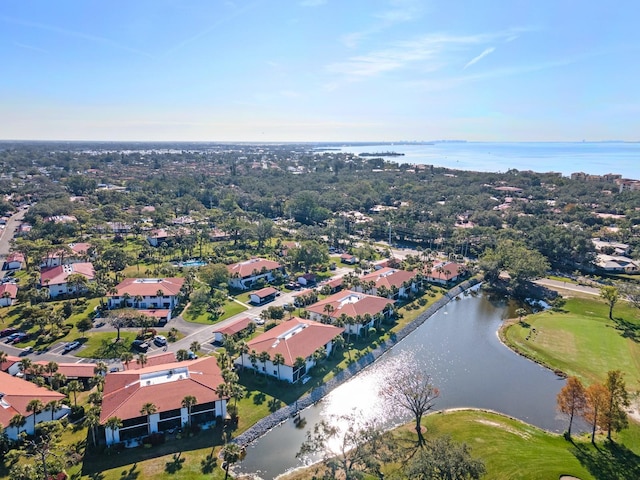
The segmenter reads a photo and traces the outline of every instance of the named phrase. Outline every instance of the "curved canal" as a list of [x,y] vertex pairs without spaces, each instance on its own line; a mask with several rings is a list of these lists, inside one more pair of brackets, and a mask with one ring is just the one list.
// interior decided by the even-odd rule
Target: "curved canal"
[[379,397],[378,392],[388,370],[410,362],[416,362],[423,371],[432,376],[433,382],[440,390],[440,396],[436,401],[436,409],[471,407],[494,410],[517,418],[550,431],[563,432],[568,422],[556,412],[556,395],[564,384],[564,380],[548,370],[514,353],[499,341],[497,331],[504,318],[513,317],[512,308],[503,300],[495,301],[481,295],[461,295],[441,309],[369,368],[334,390],[320,402],[300,413],[304,426],[297,429],[292,419],[270,431],[248,446],[246,458],[235,468],[238,473],[253,473],[266,480],[272,479],[288,470],[301,466],[295,455],[309,430],[321,419],[358,410],[365,416],[382,418],[387,426],[410,420],[410,416],[384,403]]

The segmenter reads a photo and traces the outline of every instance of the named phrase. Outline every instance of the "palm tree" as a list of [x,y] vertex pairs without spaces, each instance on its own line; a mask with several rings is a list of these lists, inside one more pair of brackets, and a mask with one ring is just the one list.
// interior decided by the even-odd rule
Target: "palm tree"
[[44,372],[48,374],[49,384],[52,384],[53,376],[54,372],[55,374],[59,368],[59,364],[54,361],[49,361],[44,367]]
[[122,302],[121,306],[122,308],[126,308],[128,305],[128,301],[131,297],[131,295],[129,293],[125,292],[122,297]]
[[184,361],[188,359],[189,357],[189,352],[185,349],[179,349],[176,353],[176,360],[180,362],[180,361]]
[[[229,369],[231,365],[231,361],[229,356],[225,353],[221,353],[216,356],[216,360],[219,367],[221,371],[227,370]],[[193,342],[196,343],[198,342]]]
[[106,420],[105,424],[105,428],[110,430],[113,432],[122,428],[123,424],[122,420],[120,418],[116,417],[111,417]]
[[94,375],[90,380],[91,385],[96,387],[97,392],[102,392],[103,386],[104,386],[105,378],[103,375]]
[[66,282],[71,288],[75,292],[76,298],[76,304],[80,296],[81,292],[87,288],[88,282],[87,277],[81,274],[77,273],[72,273],[66,277]]
[[124,352],[120,357],[121,362],[124,364],[126,370],[127,369],[130,362],[134,359],[134,357],[133,353],[129,352]]
[[[294,381],[296,381],[300,379],[305,372],[306,374],[306,362],[305,358],[301,357],[297,357],[294,362],[294,373],[293,377]],[[304,370],[301,375],[300,370],[301,372],[301,370]],[[297,379],[296,376],[296,372],[297,374]]]
[[[244,355],[248,353],[249,353],[249,347],[245,341],[244,340],[240,340],[237,345],[238,352],[240,355],[242,367],[244,371]],[[256,324],[252,323],[250,323],[254,325]]]
[[141,353],[137,356],[136,361],[136,363],[140,365],[142,369],[148,363],[148,359],[146,354]]
[[67,388],[68,393],[73,393],[74,401],[74,407],[77,407],[77,392],[83,391],[82,390],[82,385],[79,381],[75,380],[73,380],[68,383]]
[[147,416],[148,432],[149,435],[151,435],[151,418],[150,420],[151,415],[156,413],[157,409],[156,405],[150,402],[146,402],[142,407],[140,411],[141,414]]
[[55,413],[60,407],[62,405],[61,401],[57,400],[50,400],[45,406],[45,410],[47,410],[51,412],[51,421],[54,421],[54,417]]
[[10,420],[9,423],[9,427],[13,428],[17,428],[17,432],[19,437],[20,435],[20,430],[26,423],[26,418],[22,415],[18,413],[19,414],[15,414]]
[[191,395],[188,395],[183,398],[182,402],[182,406],[183,408],[187,408],[188,412],[188,423],[190,427],[192,423],[192,407],[197,404],[197,400],[195,396]]
[[254,375],[257,371],[257,367],[258,355],[256,351],[255,350],[251,350],[251,351],[249,354],[249,358],[251,363],[254,370]]
[[36,419],[37,415],[44,410],[45,406],[41,400],[37,399],[33,399],[26,405],[26,412],[33,412],[33,427],[35,433]]
[[201,346],[201,344],[197,341],[193,341],[190,345],[190,350],[195,354],[200,350]]
[[143,298],[140,294],[134,296],[134,300],[136,307],[136,308],[140,308],[140,303],[142,302]]
[[94,370],[94,374],[105,376],[108,371],[108,366],[105,362],[101,361],[100,361],[95,364]]
[[277,366],[278,378],[280,381],[280,365],[283,365],[285,362],[285,357],[280,353],[276,353],[273,358],[272,361],[273,365]]
[[230,385],[226,383],[221,383],[216,387],[215,391],[221,400],[224,398],[229,396],[231,392]]
[[7,353],[1,350],[0,351],[0,365],[5,362],[7,361],[8,355]]
[[228,472],[231,465],[235,463],[241,458],[242,454],[242,450],[237,444],[233,443],[226,443],[222,449],[222,457],[225,464],[225,475],[224,480],[227,480],[228,476]]
[[61,385],[67,381],[67,376],[59,372],[55,372],[51,378],[51,385],[54,390],[57,390]]
[[95,430],[100,425],[99,412],[96,408],[92,408],[87,414],[84,421],[84,426],[88,428],[92,435],[92,441],[94,448],[97,444]]
[[19,369],[22,373],[26,375],[31,368],[32,368],[33,364],[30,358],[24,357],[19,363]]
[[263,371],[265,374],[266,376],[266,362],[270,360],[270,355],[268,352],[264,351],[258,355],[259,362],[260,360],[263,364]]

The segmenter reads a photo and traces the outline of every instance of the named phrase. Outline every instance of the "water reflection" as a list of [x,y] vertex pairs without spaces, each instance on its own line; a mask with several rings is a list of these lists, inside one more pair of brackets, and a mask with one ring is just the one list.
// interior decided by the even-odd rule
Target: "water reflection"
[[482,296],[468,295],[451,302],[372,366],[353,379],[337,388],[321,402],[301,413],[306,422],[306,428],[296,429],[293,419],[273,430],[250,446],[246,458],[240,465],[238,470],[245,473],[256,472],[264,479],[271,479],[287,470],[301,465],[295,455],[305,438],[305,434],[317,421],[351,412],[355,408],[361,410],[366,417],[382,419],[387,427],[410,420],[410,415],[383,402],[378,393],[388,370],[414,361],[422,371],[432,376],[433,382],[440,390],[440,396],[436,401],[435,409],[462,407],[472,407],[496,410],[549,430],[559,432],[566,428],[566,420],[556,413],[556,396],[565,381],[548,370],[515,354],[500,342],[497,336],[497,330],[503,318],[514,315],[504,299],[489,299]]

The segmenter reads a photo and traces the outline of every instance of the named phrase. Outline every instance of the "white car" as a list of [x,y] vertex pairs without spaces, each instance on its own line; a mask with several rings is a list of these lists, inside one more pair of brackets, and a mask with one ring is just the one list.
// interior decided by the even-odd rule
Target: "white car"
[[167,344],[167,338],[161,335],[156,335],[153,340],[154,344],[159,347],[168,345]]

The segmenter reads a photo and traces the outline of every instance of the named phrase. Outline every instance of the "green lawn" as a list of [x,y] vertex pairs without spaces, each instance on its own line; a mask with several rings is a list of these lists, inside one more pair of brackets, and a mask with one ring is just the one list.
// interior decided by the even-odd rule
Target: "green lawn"
[[523,325],[515,323],[507,327],[503,332],[503,336],[508,344],[518,351],[529,357],[572,376],[577,376],[587,384],[604,381],[608,370],[620,369],[625,375],[628,390],[639,390],[640,383],[640,310],[632,308],[629,304],[622,302],[615,306],[613,314],[614,320],[608,319],[608,307],[601,299],[569,298],[561,313],[551,310],[523,318]]
[[[433,414],[426,417],[422,424],[426,429],[425,438],[448,435],[456,442],[465,443],[470,447],[472,457],[482,459],[487,470],[483,480],[540,480],[559,479],[561,475],[571,475],[583,480],[625,480],[640,477],[640,443],[638,439],[640,427],[632,424],[624,443],[607,443],[602,436],[596,439],[597,448],[591,445],[588,436],[573,437],[573,442],[567,441],[560,435],[551,434],[530,425],[498,414],[473,410],[465,410]],[[397,428],[392,432],[395,444],[403,449],[406,456],[410,456],[416,447],[416,436],[413,422]],[[315,466],[283,477],[283,480],[300,480],[312,478],[317,470]],[[391,477],[399,472],[399,462],[386,464],[383,468],[386,477]],[[635,441],[627,443],[628,437],[634,437]],[[618,440],[622,442],[622,434]]]
[[192,306],[183,313],[183,318],[189,322],[207,325],[211,325],[229,318],[248,309],[235,301],[228,300],[223,307],[223,313],[219,318],[214,321],[211,321],[209,312],[205,311],[194,311]]
[[79,341],[84,342],[85,347],[75,352],[74,355],[84,358],[119,358],[121,354],[126,351],[130,351],[131,342],[136,338],[137,332],[127,331],[121,331],[120,336],[122,340],[118,343],[114,343],[117,334],[114,330],[113,332],[87,333],[85,339],[78,338]]

